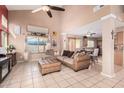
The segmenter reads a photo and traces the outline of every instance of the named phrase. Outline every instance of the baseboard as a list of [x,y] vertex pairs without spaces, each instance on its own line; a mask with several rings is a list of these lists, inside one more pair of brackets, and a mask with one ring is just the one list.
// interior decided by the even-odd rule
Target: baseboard
[[111,75],[106,74],[102,72],[101,71],[101,75],[111,78],[115,77],[116,75],[115,74]]

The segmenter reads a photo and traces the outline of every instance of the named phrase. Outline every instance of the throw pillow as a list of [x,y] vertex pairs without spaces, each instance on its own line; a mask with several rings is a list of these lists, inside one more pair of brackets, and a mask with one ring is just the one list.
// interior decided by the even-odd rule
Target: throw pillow
[[70,52],[71,51],[65,50],[64,49],[62,56],[68,56],[68,55]]
[[68,56],[70,59],[74,53],[74,51],[70,51],[70,54],[69,52]]
[[73,58],[76,59],[80,54],[81,53],[76,53]]
[[79,51],[75,51],[71,57],[71,58],[75,58],[74,57],[78,52],[79,54]]

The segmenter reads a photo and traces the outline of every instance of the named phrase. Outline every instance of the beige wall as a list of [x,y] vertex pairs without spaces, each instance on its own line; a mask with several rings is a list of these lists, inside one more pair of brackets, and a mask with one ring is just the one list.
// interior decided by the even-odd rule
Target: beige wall
[[93,7],[95,6],[87,5],[82,5],[84,6],[80,5],[68,5],[70,6],[65,6],[66,11],[62,13],[62,19],[61,17],[62,27],[61,25],[62,32],[66,32],[71,31],[75,29],[83,26],[87,24],[95,21],[98,20],[103,16],[105,16],[105,15],[110,13],[110,6],[105,6],[99,11],[95,13],[93,11]]
[[[11,33],[9,36],[9,43],[15,44],[13,45],[16,47],[17,55],[17,60],[19,61],[23,61],[24,57],[25,47],[25,39],[27,32],[26,34],[27,30],[26,32],[27,28],[27,25],[31,24],[32,25],[40,26],[48,28],[50,32],[55,31],[59,32],[58,33],[58,39],[57,39],[59,43],[60,38],[59,40],[60,23],[60,19],[59,21],[60,15],[60,13],[58,12],[52,11],[53,17],[54,18],[49,18],[47,14],[46,13],[41,11],[41,12],[36,13],[32,14],[31,11],[9,11],[9,30],[11,31],[15,30],[13,28],[14,25],[19,25],[21,28],[21,35],[17,36],[15,37],[17,38],[12,37]],[[59,45],[58,43],[58,47],[59,49]]]
[[[67,5],[69,6],[65,6],[66,11],[62,13],[60,14],[62,14],[61,17],[61,33],[68,33],[69,31],[74,32],[74,29],[76,32],[76,29],[83,27],[83,26],[95,21],[100,20],[101,17],[106,15],[110,13],[111,9],[111,6],[105,6],[99,11],[95,13],[93,11],[93,7],[95,6],[89,5],[82,5],[84,6],[80,5]],[[61,45],[63,45],[62,42]],[[62,36],[64,37],[63,34]],[[66,45],[68,45],[67,43]],[[61,48],[62,50],[62,47]]]

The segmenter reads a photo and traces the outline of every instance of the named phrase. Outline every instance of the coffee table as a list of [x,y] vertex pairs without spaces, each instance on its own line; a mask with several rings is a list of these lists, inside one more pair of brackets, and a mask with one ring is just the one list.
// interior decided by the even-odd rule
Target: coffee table
[[54,72],[62,70],[61,69],[61,62],[59,61],[55,58],[47,58],[45,59],[40,59],[38,63],[39,67],[39,69],[42,75],[43,75]]

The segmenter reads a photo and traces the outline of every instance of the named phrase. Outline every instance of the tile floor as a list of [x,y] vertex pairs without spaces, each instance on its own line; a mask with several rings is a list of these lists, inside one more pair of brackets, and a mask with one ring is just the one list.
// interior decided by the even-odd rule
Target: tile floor
[[59,72],[57,72],[45,75],[46,76],[41,76],[41,75],[38,68],[37,62],[29,62],[25,63],[19,63],[15,66],[7,77],[0,85],[1,88],[115,88],[123,88],[124,86],[124,69],[120,69],[119,67],[115,67],[119,69],[116,70],[116,77],[110,79],[105,77],[100,74],[101,70],[101,66],[98,64],[91,68],[91,70],[85,69],[87,70],[83,70],[76,72],[75,72],[71,69],[67,67],[62,65],[62,70]]

